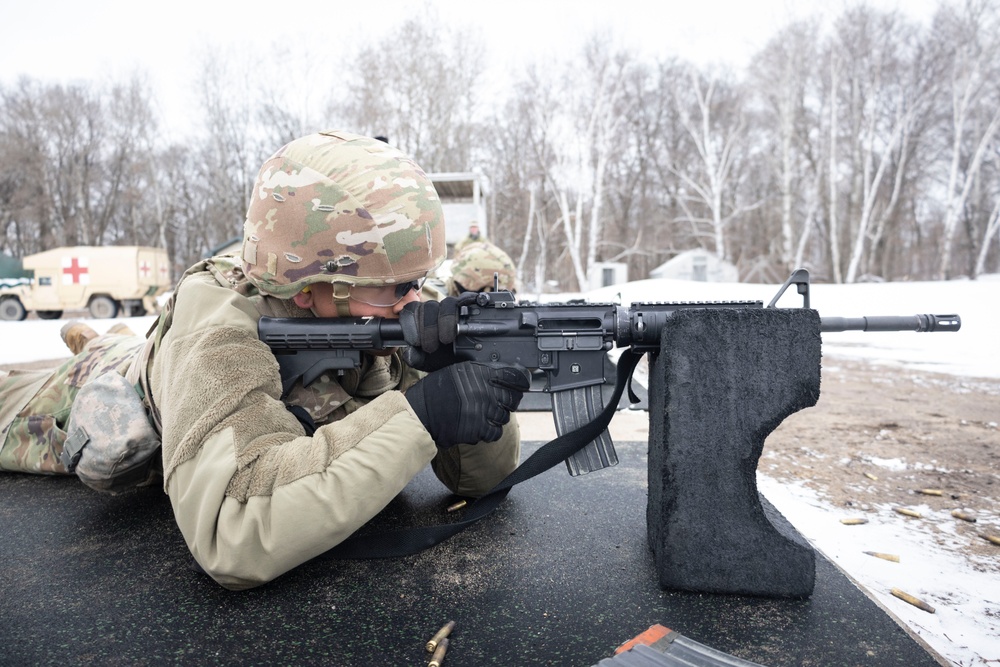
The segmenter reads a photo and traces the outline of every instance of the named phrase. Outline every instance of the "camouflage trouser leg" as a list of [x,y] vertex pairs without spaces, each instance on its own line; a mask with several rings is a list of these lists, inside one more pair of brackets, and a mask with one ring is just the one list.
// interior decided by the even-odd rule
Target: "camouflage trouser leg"
[[145,342],[143,337],[106,334],[94,339],[78,354],[54,370],[21,372],[12,370],[8,375],[0,374],[0,471],[14,471],[41,474],[67,474],[67,470],[59,461],[66,435],[65,431],[73,402],[80,388],[90,380],[108,371],[116,370],[122,373]]
[[431,463],[432,468],[439,480],[455,494],[470,497],[480,497],[501,481],[518,466],[520,455],[520,433],[516,417],[512,415],[509,423],[505,425],[503,434],[499,440],[492,442],[483,442],[473,445],[462,444],[444,450],[440,450]]

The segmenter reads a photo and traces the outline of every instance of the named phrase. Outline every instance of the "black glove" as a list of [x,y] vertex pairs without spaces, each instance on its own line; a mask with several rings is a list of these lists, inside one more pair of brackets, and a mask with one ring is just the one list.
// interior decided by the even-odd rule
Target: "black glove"
[[447,297],[441,301],[413,302],[406,305],[401,312],[399,317],[404,339],[409,346],[403,349],[402,359],[413,368],[425,371],[434,371],[445,367],[458,361],[453,352],[452,344],[456,337],[459,312],[462,306],[473,303],[478,295],[473,292],[467,292],[457,297]]
[[529,376],[525,369],[501,364],[464,361],[431,373],[410,387],[405,394],[411,406],[440,449],[446,449],[460,443],[473,444],[483,441],[496,441],[502,436],[502,426],[509,421],[511,411],[516,410],[525,391],[529,388]]

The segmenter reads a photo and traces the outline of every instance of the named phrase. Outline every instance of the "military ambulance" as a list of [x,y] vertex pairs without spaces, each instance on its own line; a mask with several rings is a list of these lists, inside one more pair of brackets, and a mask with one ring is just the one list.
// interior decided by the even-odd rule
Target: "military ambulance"
[[156,297],[171,289],[169,261],[165,249],[141,246],[76,246],[58,248],[22,258],[23,271],[31,276],[28,283],[0,289],[0,320],[23,320],[32,310],[41,319],[58,319],[65,311],[87,309],[93,318],[113,318],[121,311],[130,317],[158,312]]

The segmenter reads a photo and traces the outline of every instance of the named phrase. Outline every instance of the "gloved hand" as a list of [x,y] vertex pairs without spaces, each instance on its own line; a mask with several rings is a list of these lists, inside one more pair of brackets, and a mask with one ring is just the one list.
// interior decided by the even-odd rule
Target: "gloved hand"
[[417,382],[406,391],[405,395],[411,406],[440,449],[446,449],[460,443],[473,444],[482,441],[492,442],[501,438],[503,425],[509,421],[511,412],[517,409],[524,392],[528,390],[530,377],[525,369],[501,364],[465,361],[456,363],[431,373]]
[[403,361],[413,368],[425,371],[436,371],[458,361],[453,352],[452,344],[455,340],[459,313],[462,306],[476,302],[477,293],[467,292],[457,297],[447,297],[441,301],[413,302],[406,305],[401,312],[399,317],[404,339],[408,345],[402,352]]

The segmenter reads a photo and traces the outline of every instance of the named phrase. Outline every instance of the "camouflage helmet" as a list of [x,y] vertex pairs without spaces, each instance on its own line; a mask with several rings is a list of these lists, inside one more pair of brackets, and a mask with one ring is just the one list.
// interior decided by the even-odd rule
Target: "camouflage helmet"
[[492,291],[494,284],[494,274],[499,274],[499,288],[517,292],[516,277],[516,269],[512,260],[502,249],[487,241],[480,241],[464,246],[454,258],[451,267],[451,276],[446,280],[449,293],[456,294],[462,291]]
[[440,201],[429,178],[411,158],[380,140],[339,131],[325,131],[291,141],[265,161],[256,180],[246,216],[242,251],[243,269],[249,281],[263,293],[287,300],[314,282],[335,283],[335,296],[345,303],[349,286],[383,286],[421,279],[441,264],[446,254],[444,222]]

